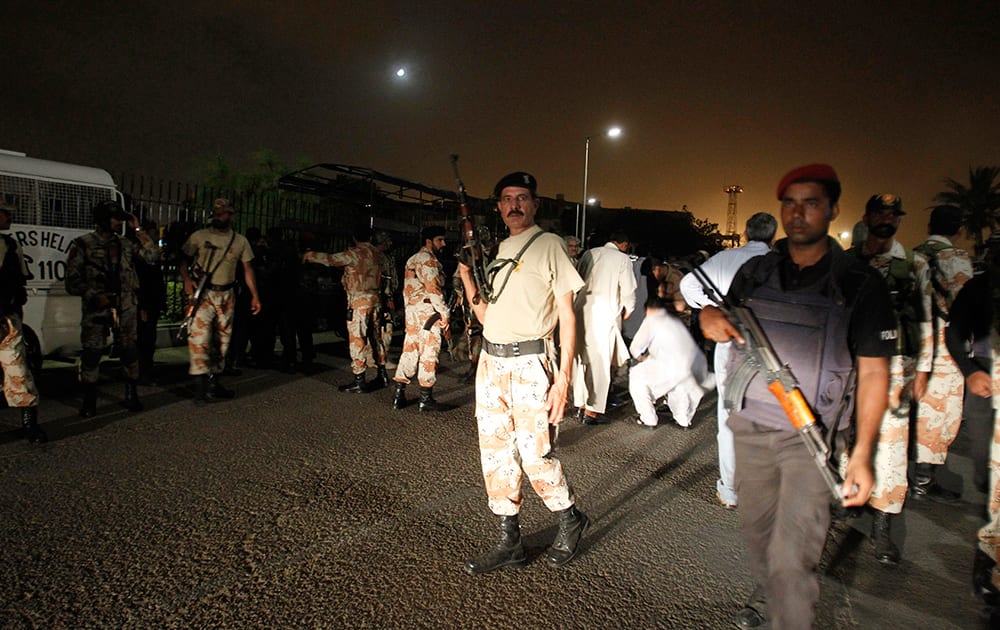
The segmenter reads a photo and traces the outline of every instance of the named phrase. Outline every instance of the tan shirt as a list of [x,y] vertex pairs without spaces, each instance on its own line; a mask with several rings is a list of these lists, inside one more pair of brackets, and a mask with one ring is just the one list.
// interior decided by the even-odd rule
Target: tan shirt
[[[193,258],[200,269],[207,272],[215,269],[213,277],[208,280],[209,284],[220,285],[226,285],[235,282],[237,265],[242,262],[251,262],[254,257],[252,249],[248,241],[243,235],[235,232],[235,239],[231,230],[223,232],[210,228],[206,228],[194,232],[184,245],[183,252],[186,256]],[[225,257],[220,263],[220,258],[225,251]],[[215,249],[205,245],[209,242]],[[232,246],[228,245],[232,237]]]
[[[507,267],[502,269],[496,274],[493,285],[494,293],[502,290],[496,302],[487,307],[483,336],[492,343],[508,343],[551,337],[558,320],[556,297],[579,290],[585,284],[574,267],[562,238],[554,234],[546,233],[537,238],[522,255],[521,262],[511,274],[504,288],[504,280],[507,276]],[[513,259],[534,234],[542,230],[537,225],[500,243],[497,260]]]

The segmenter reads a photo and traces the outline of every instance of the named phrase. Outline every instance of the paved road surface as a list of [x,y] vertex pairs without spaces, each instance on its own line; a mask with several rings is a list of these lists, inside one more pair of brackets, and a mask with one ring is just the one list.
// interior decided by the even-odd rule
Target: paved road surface
[[[562,569],[549,569],[540,557],[556,532],[555,521],[526,485],[522,524],[533,561],[527,568],[472,578],[462,571],[462,561],[494,544],[497,524],[486,508],[472,416],[473,387],[460,383],[460,366],[446,363],[435,396],[460,407],[443,414],[418,414],[415,408],[392,411],[390,389],[367,395],[341,394],[333,386],[349,380],[343,343],[321,345],[320,369],[308,375],[249,370],[227,381],[239,394],[231,403],[194,407],[181,350],[160,350],[162,385],[140,388],[148,411],[129,415],[119,407],[120,385],[104,384],[97,418],[78,419],[72,368],[55,364],[44,369],[41,421],[53,440],[38,448],[21,441],[13,411],[0,411],[0,627],[79,628],[83,627],[578,628],[727,628],[751,587],[738,534],[738,515],[715,505],[714,396],[704,401],[692,431],[666,426],[651,432],[620,422],[598,428],[566,423],[558,452],[592,524],[577,560]],[[907,508],[896,533],[905,559],[897,570],[885,569],[872,559],[865,516],[844,528],[824,563],[818,628],[979,628],[978,608],[968,585],[974,534],[981,521],[984,496],[965,483],[963,504],[956,508],[920,504]],[[971,476],[961,439],[950,461],[952,488]]]

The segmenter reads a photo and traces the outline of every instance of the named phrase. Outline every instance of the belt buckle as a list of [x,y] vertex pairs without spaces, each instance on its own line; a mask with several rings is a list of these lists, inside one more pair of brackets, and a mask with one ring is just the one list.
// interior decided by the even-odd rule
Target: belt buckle
[[514,357],[519,357],[520,355],[519,342],[515,342],[511,344],[511,349]]

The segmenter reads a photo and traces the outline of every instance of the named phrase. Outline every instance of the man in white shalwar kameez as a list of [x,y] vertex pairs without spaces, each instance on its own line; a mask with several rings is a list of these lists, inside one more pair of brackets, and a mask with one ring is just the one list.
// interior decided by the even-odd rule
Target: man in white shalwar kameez
[[689,427],[700,402],[706,391],[715,387],[715,378],[708,370],[706,358],[683,322],[677,316],[667,313],[667,302],[653,295],[647,303],[645,318],[630,346],[631,353],[639,363],[631,368],[629,374],[629,391],[638,415],[636,423],[654,429],[658,424],[655,402],[665,395],[675,423],[685,428]]
[[577,348],[574,364],[573,381],[574,405],[583,411],[582,421],[586,424],[602,424],[607,421],[603,418],[612,381],[612,368],[623,365],[629,360],[628,350],[621,333],[622,318],[629,318],[635,307],[636,281],[630,257],[625,252],[630,244],[625,232],[615,231],[605,245],[587,250],[578,262],[578,270],[586,285],[577,293],[574,306],[577,320]]

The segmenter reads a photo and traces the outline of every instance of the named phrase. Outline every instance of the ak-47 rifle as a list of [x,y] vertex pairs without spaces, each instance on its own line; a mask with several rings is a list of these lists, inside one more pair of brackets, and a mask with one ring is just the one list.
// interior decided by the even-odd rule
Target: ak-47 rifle
[[198,275],[198,280],[195,289],[186,306],[183,319],[178,329],[177,334],[179,339],[186,339],[192,327],[199,306],[203,299],[208,281],[212,273],[205,270],[211,268],[212,259],[218,247],[207,240],[203,246],[210,251],[209,257],[204,269],[199,266],[197,262],[193,263],[192,268],[193,275]]
[[482,298],[489,302],[492,294],[492,286],[488,278],[486,266],[487,262],[486,253],[478,236],[472,213],[465,194],[465,187],[458,170],[458,154],[452,154],[450,158],[458,189],[458,198],[461,218],[460,222],[463,239],[463,243],[460,257],[463,263],[470,267],[473,279],[478,291],[477,295],[472,297],[472,304],[478,304]]
[[728,381],[725,394],[725,406],[728,411],[738,410],[752,377],[759,373],[767,380],[767,388],[776,398],[793,426],[797,430],[814,462],[836,501],[843,502],[842,484],[830,461],[830,448],[826,442],[812,412],[799,387],[798,382],[788,365],[781,362],[768,338],[751,310],[745,307],[731,305],[700,266],[691,271],[703,287],[707,295],[739,331],[745,341],[747,361]]

